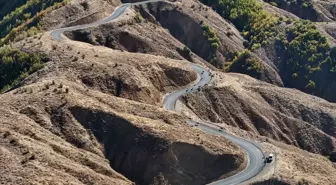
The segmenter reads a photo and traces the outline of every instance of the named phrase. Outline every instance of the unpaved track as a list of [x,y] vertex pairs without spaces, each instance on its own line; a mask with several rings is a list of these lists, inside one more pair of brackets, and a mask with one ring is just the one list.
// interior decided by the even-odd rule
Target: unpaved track
[[[248,160],[247,168],[237,174],[224,179],[219,180],[215,182],[211,183],[211,185],[234,185],[239,184],[250,179],[254,177],[262,171],[264,166],[264,155],[260,148],[254,143],[232,135],[222,130],[219,130],[216,126],[212,126],[205,122],[196,122],[192,120],[187,120],[188,124],[195,125],[197,124],[199,128],[208,133],[225,137],[241,147],[245,152],[247,156]],[[210,71],[200,66],[194,64],[190,64],[190,67],[198,73],[199,77],[197,82],[192,87],[188,87],[172,92],[168,94],[164,97],[164,107],[169,110],[175,111],[176,101],[185,94],[197,91],[199,87],[200,88],[210,83],[211,79],[211,75]],[[160,0],[153,0],[149,1],[145,1],[136,3],[127,3],[117,7],[115,11],[108,17],[104,19],[88,24],[75,26],[53,30],[51,33],[52,39],[57,40],[61,40],[61,35],[66,31],[70,31],[89,28],[90,27],[98,26],[112,21],[120,17],[125,11],[129,6],[136,5],[145,4],[149,2],[154,2]]]

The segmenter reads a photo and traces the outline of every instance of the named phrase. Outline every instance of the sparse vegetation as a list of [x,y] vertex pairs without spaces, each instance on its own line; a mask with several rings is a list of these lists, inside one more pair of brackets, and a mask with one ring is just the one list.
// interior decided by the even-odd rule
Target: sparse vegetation
[[306,87],[308,89],[315,89],[315,85],[316,86],[314,81],[310,80]]
[[192,61],[193,60],[191,54],[191,50],[186,46],[184,46],[183,49],[179,48],[176,49],[179,54],[183,57],[189,61]]
[[219,47],[220,43],[219,38],[218,38],[216,33],[212,28],[207,25],[202,25],[203,35],[208,41],[210,45],[210,52],[209,56],[210,56],[208,60],[211,64],[219,68],[221,67],[216,56],[216,53]]
[[5,11],[6,15],[2,14],[2,19],[0,22],[0,45],[6,44],[15,39],[15,38],[22,39],[28,36],[36,35],[39,31],[41,29],[41,25],[39,23],[42,17],[47,13],[55,9],[65,5],[70,0],[32,0],[26,1],[28,0],[24,0],[19,2],[15,1],[14,3],[11,1],[7,1],[0,4],[4,6],[11,7],[10,11]]

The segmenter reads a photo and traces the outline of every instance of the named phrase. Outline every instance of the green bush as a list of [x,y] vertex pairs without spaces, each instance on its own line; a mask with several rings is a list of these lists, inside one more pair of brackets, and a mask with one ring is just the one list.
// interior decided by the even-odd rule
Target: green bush
[[191,54],[191,50],[186,46],[184,46],[183,51],[185,54],[190,55]]
[[137,13],[136,14],[135,18],[134,18],[137,23],[140,23],[144,21],[144,18],[140,15],[142,14]]
[[47,60],[45,55],[41,54],[29,54],[13,48],[8,47],[4,47],[0,49],[0,91],[3,92],[16,85],[22,80],[28,76],[28,75],[33,73],[44,67],[44,62]]
[[305,88],[308,89],[315,89],[316,86],[314,81],[310,80],[308,84],[307,84]]
[[297,73],[293,73],[292,76],[293,79],[298,79],[299,75]]
[[219,38],[217,36],[216,32],[211,28],[207,25],[203,25],[202,28],[203,32],[203,36],[206,37],[210,44],[214,50],[217,50],[220,43]]
[[234,58],[231,62],[228,62],[226,68],[225,66],[225,71],[230,72],[236,72],[246,74],[255,78],[259,78],[264,69],[264,67],[262,63],[256,58],[252,56],[252,55],[248,50],[244,50],[235,57]]

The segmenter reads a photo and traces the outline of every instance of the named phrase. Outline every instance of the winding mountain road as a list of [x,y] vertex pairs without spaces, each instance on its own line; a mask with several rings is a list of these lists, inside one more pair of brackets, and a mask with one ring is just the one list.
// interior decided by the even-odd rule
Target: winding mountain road
[[[191,120],[187,120],[188,124],[193,125],[197,125],[201,129],[206,132],[210,134],[221,136],[225,137],[242,148],[247,155],[248,159],[248,163],[247,168],[237,174],[227,178],[219,180],[215,182],[211,183],[211,185],[236,185],[248,180],[257,175],[262,171],[265,164],[264,161],[264,155],[260,148],[255,144],[246,140],[232,135],[223,130],[221,130],[215,126],[216,127],[209,126],[209,123],[205,122],[198,122]],[[199,77],[196,84],[191,87],[187,87],[171,93],[165,96],[164,101],[164,107],[169,110],[175,111],[175,106],[178,99],[182,96],[188,93],[195,92],[200,88],[205,85],[210,83],[211,79],[211,73],[206,69],[195,64],[190,64],[193,70],[197,72]]]
[[[247,168],[237,174],[224,179],[219,180],[215,182],[211,183],[211,185],[234,185],[239,184],[250,179],[254,177],[262,171],[264,166],[264,155],[260,148],[252,142],[243,139],[232,135],[224,131],[212,126],[205,122],[196,122],[192,120],[187,120],[187,123],[193,125],[198,125],[198,129],[199,128],[208,133],[225,137],[241,147],[245,152],[248,158]],[[184,95],[188,93],[195,92],[200,88],[210,83],[211,79],[211,75],[210,71],[202,67],[195,64],[190,64],[190,66],[193,70],[197,72],[198,76],[197,82],[191,87],[187,87],[173,92],[168,94],[164,98],[164,107],[169,110],[175,111],[175,106],[178,99]],[[115,11],[108,17],[104,19],[88,24],[68,27],[64,28],[57,29],[52,31],[51,34],[52,39],[57,40],[61,40],[61,35],[66,31],[72,31],[101,25],[112,21],[120,17],[124,13],[126,9],[133,5],[145,4],[149,2],[161,1],[159,0],[149,0],[141,2],[133,3],[127,3],[117,7]]]

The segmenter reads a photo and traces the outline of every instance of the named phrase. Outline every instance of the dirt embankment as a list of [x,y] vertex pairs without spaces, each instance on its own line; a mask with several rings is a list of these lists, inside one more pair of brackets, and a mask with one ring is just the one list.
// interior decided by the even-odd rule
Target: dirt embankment
[[300,147],[308,151],[325,155],[330,155],[336,146],[336,118],[335,105],[319,98],[308,95],[297,90],[287,89],[278,87],[264,83],[243,75],[233,74],[218,74],[216,85],[205,88],[199,93],[188,95],[184,98],[186,105],[195,113],[203,119],[208,120],[213,122],[224,123],[271,138]]

